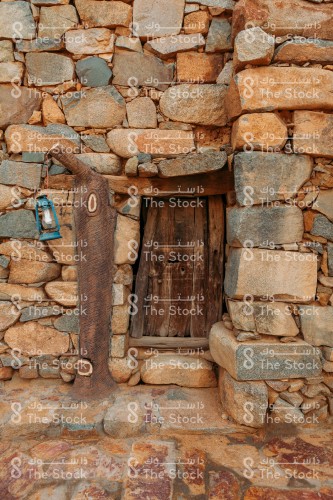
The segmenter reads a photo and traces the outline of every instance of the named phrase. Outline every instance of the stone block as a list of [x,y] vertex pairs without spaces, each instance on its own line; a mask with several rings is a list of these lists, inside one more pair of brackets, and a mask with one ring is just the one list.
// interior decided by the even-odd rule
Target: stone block
[[231,35],[231,26],[227,19],[223,18],[213,18],[211,22],[206,42],[205,52],[227,52],[232,50]]
[[0,63],[9,62],[13,62],[14,60],[13,45],[11,40],[1,40],[0,43]]
[[68,150],[73,153],[78,152],[80,143],[80,137],[70,126],[59,124],[52,124],[45,127],[29,125],[12,125],[7,128],[5,136],[9,152],[18,153],[23,151],[34,152],[46,152],[57,144],[63,145]]
[[261,334],[280,336],[295,336],[300,332],[291,313],[291,308],[287,303],[275,302],[262,302],[240,301],[228,300],[228,308],[233,325],[237,329],[245,331],[252,331]]
[[311,111],[295,111],[294,114],[293,149],[294,153],[301,154],[308,154],[312,156],[318,156],[330,158],[333,158],[333,142],[332,138],[333,120],[333,115],[327,113]]
[[131,37],[120,35],[119,37],[118,35],[115,45],[115,52],[118,53],[129,50],[130,51],[139,52],[143,52],[141,42],[139,38]]
[[296,206],[281,205],[268,207],[257,206],[243,207],[233,207],[227,208],[227,241],[230,246],[238,247],[241,246],[269,246],[292,243],[302,241],[303,235],[303,215],[301,209]]
[[76,306],[78,301],[77,283],[73,282],[68,282],[54,281],[46,284],[45,289],[46,292],[49,297],[56,302],[62,305],[70,307],[72,306]]
[[78,159],[79,159],[94,170],[101,174],[110,175],[119,175],[121,172],[121,163],[119,157],[111,153],[83,153],[77,155]]
[[130,293],[130,290],[122,284],[113,283],[112,288],[112,295],[113,299],[112,304],[114,306],[126,304],[128,304],[128,297]]
[[239,424],[251,427],[258,428],[262,427],[265,423],[265,416],[268,406],[268,392],[267,385],[262,381],[238,381],[231,377],[229,373],[219,368],[219,392],[223,407],[228,414]]
[[[131,375],[132,371],[130,359],[126,357],[127,358],[110,358],[108,366],[113,378],[115,382],[120,383],[126,383],[129,379]],[[126,408],[126,412],[128,416],[128,413],[127,407],[124,407],[124,401],[122,396],[121,406],[123,410]],[[119,427],[117,436],[119,436]]]
[[156,164],[151,162],[148,162],[144,163],[140,163],[138,166],[138,171],[139,177],[153,177],[158,175],[158,168]]
[[57,51],[64,49],[64,43],[62,38],[58,39],[37,38],[32,40],[17,40],[16,44],[16,48],[18,52],[24,52],[22,53],[33,52]]
[[248,64],[256,66],[268,66],[273,58],[275,43],[274,37],[269,35],[258,26],[255,26],[239,32],[236,37],[234,43],[234,54],[233,61],[235,72],[237,72],[244,68]]
[[0,2],[0,38],[14,39],[20,37],[18,38],[26,39],[35,38],[35,25],[30,4],[24,1],[17,1],[13,2]]
[[287,127],[277,114],[271,113],[253,113],[240,116],[233,124],[231,141],[233,150],[243,150],[246,152],[257,150],[261,151],[278,152],[282,150],[287,140],[288,136]]
[[249,294],[256,298],[292,302],[308,302],[314,299],[316,293],[317,275],[317,256],[312,253],[304,253],[292,251],[282,251],[250,248],[234,249],[230,251],[226,267],[225,286],[225,293],[231,298],[240,299]]
[[260,204],[269,206],[270,202],[277,200],[287,200],[292,204],[291,198],[293,198],[302,185],[310,178],[314,161],[309,157],[305,155],[287,155],[275,153],[247,152],[242,152],[234,156],[234,166],[235,188],[237,201],[242,205],[247,205]]
[[76,54],[89,55],[111,53],[114,51],[115,36],[108,28],[92,28],[90,29],[86,29],[70,30],[65,33],[65,38],[66,50],[71,53]]
[[59,306],[44,306],[30,305],[32,306],[22,308],[22,313],[20,317],[20,322],[25,322],[44,318],[53,316],[57,316],[61,314],[61,310]]
[[112,309],[111,326],[111,330],[113,335],[123,334],[123,335],[127,333],[129,326],[129,321],[130,317],[129,312],[129,304],[122,304],[124,305],[114,306]]
[[333,223],[331,222],[325,217],[321,215],[319,215],[314,218],[312,229],[311,228],[310,234],[315,236],[319,236],[331,241],[333,241]]
[[105,86],[82,91],[73,96],[67,97],[64,95],[61,99],[64,112],[68,125],[72,126],[100,128],[110,128],[122,123],[126,115],[126,111],[125,102],[123,98],[113,86]]
[[112,336],[111,341],[111,358],[123,358],[126,356],[128,348],[128,335],[126,334],[124,335],[116,335]]
[[45,52],[39,53],[28,53],[26,56],[26,66],[28,81],[29,85],[40,86],[47,86],[59,84],[73,79],[74,75],[74,62],[68,57],[63,55]]
[[136,251],[139,247],[140,237],[140,222],[118,214],[115,233],[114,252],[115,264],[133,264],[136,259]]
[[227,371],[235,380],[277,380],[287,378],[301,378],[315,376],[321,373],[320,349],[313,347],[303,340],[296,340],[292,343],[282,343],[277,340],[264,338],[256,341],[251,341],[237,342],[232,332],[225,327],[221,321],[212,326],[209,338],[210,351],[216,363]]
[[229,119],[234,119],[244,113],[261,112],[270,112],[276,110],[320,109],[333,110],[333,73],[327,70],[315,68],[291,67],[275,67],[271,66],[246,69],[235,75],[230,84],[226,100],[226,106]]
[[133,7],[133,29],[135,36],[142,38],[156,38],[168,35],[177,35],[180,31],[182,26],[185,0],[170,0],[167,4],[162,0],[135,0]]
[[194,153],[177,157],[176,159],[164,160],[160,161],[158,167],[160,177],[169,177],[182,176],[207,173],[222,169],[226,165],[227,159],[227,154],[223,151],[219,152],[209,152],[200,154]]
[[302,65],[309,62],[313,64],[330,64],[333,60],[333,41],[314,39],[305,40],[301,38],[297,39],[287,41],[277,47],[274,56],[274,62],[285,63],[292,63]]
[[29,89],[21,86],[18,93],[12,86],[0,85],[0,99],[1,103],[0,124],[0,128],[3,129],[10,125],[27,123],[34,111],[39,111],[42,99],[42,95],[37,89]]
[[38,231],[37,231],[35,218],[32,212],[28,210],[21,209],[10,212],[8,212],[0,216],[0,238],[19,238],[38,239]]
[[75,0],[75,6],[78,12],[81,21],[87,28],[98,27],[114,28],[118,26],[123,26],[128,27],[132,20],[132,7],[126,3],[119,1],[89,0]]
[[30,284],[43,282],[50,281],[59,277],[61,270],[61,266],[58,264],[45,262],[31,261],[28,267],[25,260],[14,260],[10,266],[10,272],[8,280],[9,283],[26,284]]
[[160,354],[145,360],[141,366],[141,379],[147,384],[159,385],[172,384],[179,385],[185,387],[215,387],[217,383],[212,363],[204,359],[201,359],[190,356],[183,356],[175,354],[171,355]]
[[89,57],[80,60],[76,63],[75,70],[77,75],[82,85],[89,87],[102,87],[108,85],[112,75],[112,72],[105,60],[99,57]]
[[177,81],[181,82],[202,84],[203,83],[215,83],[216,80],[223,67],[223,56],[218,54],[210,54],[191,52],[177,54]]
[[33,190],[37,190],[40,186],[42,168],[41,164],[28,163],[12,161],[8,160],[3,160],[0,166],[0,182],[4,184],[11,185],[16,185],[27,188]]
[[198,33],[207,34],[209,28],[210,20],[208,11],[200,10],[185,15],[183,24],[184,28],[184,34],[194,34]]
[[157,119],[156,108],[154,102],[148,97],[138,97],[134,99],[126,104],[127,117],[129,126],[135,128],[157,128]]
[[63,113],[54,99],[50,95],[46,95],[43,100],[42,107],[42,111],[43,125],[47,125],[55,123],[65,124],[66,121]]
[[205,40],[201,33],[195,33],[197,34],[186,35],[182,34],[178,35],[174,35],[166,37],[156,38],[152,40],[147,41],[145,45],[145,49],[157,55],[162,59],[168,59],[183,51],[187,51],[201,47],[205,45]]
[[16,308],[13,302],[7,301],[1,301],[0,304],[0,332],[4,332],[7,328],[11,326],[17,321],[21,314],[20,310]]
[[79,333],[79,309],[76,309],[72,310],[66,310],[63,315],[58,318],[54,321],[54,326],[58,331],[72,333]]
[[203,85],[197,84],[180,84],[165,91],[160,100],[160,108],[162,113],[167,117],[174,121],[196,124],[207,125],[224,126],[228,121],[224,104],[227,88],[225,85],[217,84],[214,85],[210,84]]
[[14,83],[14,81],[16,85],[21,85],[24,71],[24,65],[20,62],[2,62],[0,65],[0,83]]
[[333,189],[328,189],[326,190],[322,190],[320,191],[313,207],[316,211],[318,211],[325,215],[326,217],[332,221],[333,221]]
[[66,31],[75,27],[79,22],[78,16],[75,7],[72,5],[62,5],[58,6],[53,6],[41,7],[40,11],[38,33],[38,38],[53,39],[60,39]]
[[23,355],[33,356],[45,354],[59,355],[68,351],[69,345],[69,337],[67,333],[60,332],[53,328],[41,325],[36,322],[29,322],[11,327],[5,332],[5,342],[13,349],[18,349]]
[[333,245],[332,243],[328,243],[327,246],[328,265],[328,275],[331,277],[333,277]]
[[301,329],[305,340],[310,344],[316,346],[326,346],[333,347],[333,307],[328,306],[324,307],[307,305],[299,306],[299,310],[301,322]]
[[39,302],[47,300],[47,296],[42,288],[34,287],[28,287],[20,285],[11,284],[5,283],[0,283],[0,300],[10,300],[13,302],[14,298],[19,304],[22,301],[35,302]]

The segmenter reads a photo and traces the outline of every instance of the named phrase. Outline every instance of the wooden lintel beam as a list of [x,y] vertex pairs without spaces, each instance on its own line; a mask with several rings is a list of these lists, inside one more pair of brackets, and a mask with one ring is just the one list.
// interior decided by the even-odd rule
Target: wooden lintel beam
[[209,342],[208,338],[204,337],[161,337],[143,336],[139,338],[129,337],[129,347],[143,347],[161,349],[166,349],[185,348],[192,349],[194,348],[206,350],[209,349]]

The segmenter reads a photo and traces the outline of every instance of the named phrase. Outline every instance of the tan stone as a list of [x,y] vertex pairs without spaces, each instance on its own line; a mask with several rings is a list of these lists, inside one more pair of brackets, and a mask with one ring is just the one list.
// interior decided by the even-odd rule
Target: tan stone
[[29,89],[25,87],[20,87],[19,92],[11,85],[0,85],[0,128],[5,128],[10,125],[26,123],[34,111],[40,109],[42,95],[37,89]]
[[46,152],[53,147],[57,145],[62,145],[70,152],[78,152],[78,147],[80,143],[79,135],[69,126],[60,124],[52,124],[44,127],[29,125],[12,125],[7,128],[5,136],[9,152],[18,153],[23,151],[34,152]]
[[293,0],[292,9],[290,3],[275,2],[271,0],[241,0],[236,3],[233,15],[233,37],[242,30],[249,26],[260,26],[266,31],[277,37],[285,35],[297,35],[312,38],[321,38],[329,40],[333,40],[333,29],[331,20],[332,12],[331,4],[321,3],[317,4],[303,0]]
[[138,165],[138,171],[139,177],[153,177],[158,175],[158,168],[156,164],[151,162],[146,162]]
[[141,367],[141,377],[143,381],[148,384],[158,384],[156,385],[174,384],[186,387],[215,387],[217,383],[212,363],[206,360],[197,358],[190,356],[183,356],[175,354],[171,355],[165,355],[161,354],[144,361]]
[[31,321],[24,324],[10,327],[5,334],[5,340],[12,349],[18,349],[24,355],[31,355],[33,356],[46,354],[59,355],[68,351],[69,345],[69,337],[67,333],[57,331],[56,329],[44,326],[36,322]]
[[112,53],[114,50],[115,36],[109,29],[103,28],[93,28],[91,29],[85,29],[71,30],[66,32],[65,37],[66,50],[74,54],[81,54],[88,55],[95,54]]
[[30,3],[22,1],[17,1],[13,2],[0,2],[0,39],[6,38],[11,39],[19,38],[28,39],[35,37],[35,26]]
[[180,52],[187,51],[192,49],[196,49],[205,45],[205,40],[201,33],[196,34],[188,35],[181,34],[158,38],[148,41],[145,45],[145,49],[150,51],[157,55],[162,59],[167,59],[174,56]]
[[114,358],[124,358],[127,352],[128,346],[128,335],[116,335],[112,337],[111,342],[111,357]]
[[115,264],[134,264],[137,257],[137,253],[139,248],[140,236],[140,222],[118,214],[117,219],[114,242],[114,259]]
[[66,225],[61,225],[60,231],[62,238],[54,240],[50,240],[47,242],[55,260],[60,263],[69,265],[76,262],[75,250],[74,245],[74,234],[72,230]]
[[125,265],[118,266],[116,273],[115,271],[114,279],[114,283],[126,285],[131,285],[133,281],[133,271],[132,266],[128,264],[123,264]]
[[206,11],[197,11],[189,14],[184,17],[184,32],[187,34],[193,34],[198,33],[207,34],[209,27],[209,13]]
[[62,305],[69,306],[73,306],[77,305],[78,301],[78,297],[77,284],[76,282],[68,282],[54,281],[46,284],[45,289],[48,296],[53,300],[57,302]]
[[120,35],[121,36],[118,36],[115,44],[116,48],[115,47],[115,52],[118,53],[122,51],[126,51],[128,50],[136,52],[143,52],[141,42],[139,38],[136,38],[128,36],[124,36]]
[[36,244],[30,242],[17,240],[12,240],[4,243],[0,244],[0,254],[5,255],[10,257],[14,260],[20,259],[35,260],[41,262],[52,262],[52,256],[44,250],[43,245],[39,242]]
[[233,124],[231,141],[233,150],[239,150],[244,149],[245,151],[249,150],[272,151],[280,151],[284,146],[288,137],[287,127],[278,114],[272,113],[253,113],[240,116]]
[[21,284],[22,283],[30,284],[43,282],[52,280],[56,278],[60,275],[61,270],[61,266],[59,264],[34,261],[31,261],[28,266],[25,260],[18,260],[16,261],[12,261],[10,265],[10,272],[8,282]]
[[40,53],[30,53],[26,54],[26,68],[28,81],[29,85],[33,85],[38,87],[42,86],[59,84],[73,79],[74,75],[74,63],[69,57],[54,53],[42,52]]
[[1,40],[0,43],[0,63],[7,62],[13,62],[14,60],[13,47],[12,41],[10,40]]
[[223,151],[208,151],[208,152],[199,154],[195,153],[177,157],[178,158],[167,160],[162,160],[158,166],[160,177],[173,177],[190,175],[201,174],[220,170],[227,164],[227,154]]
[[224,102],[227,87],[223,85],[206,85],[194,84],[190,85],[186,84],[182,84],[170,88],[163,94],[160,100],[160,108],[163,114],[172,120],[188,123],[192,123],[204,125],[209,125],[224,126],[227,122],[227,117]]
[[243,70],[232,78],[226,100],[226,105],[229,118],[233,119],[246,112],[258,112],[278,110],[319,109],[329,110],[333,108],[333,72],[327,70],[315,68],[283,67],[274,67],[270,66]]
[[132,7],[121,1],[85,0],[75,0],[75,6],[79,14],[82,23],[88,28],[95,27],[102,27],[113,28],[117,26],[129,26],[132,19]]
[[[10,207],[11,206],[13,201],[15,202],[16,201],[17,203],[17,190],[16,190],[11,187],[4,185],[0,184],[0,210],[3,210]],[[14,195],[15,192],[15,197]]]
[[128,297],[130,293],[130,290],[122,284],[113,283],[112,288],[112,295],[113,299],[112,304],[114,306],[119,305],[128,304]]
[[11,367],[0,367],[0,380],[10,380],[12,377],[14,373],[14,369]]
[[34,287],[27,287],[22,285],[18,285],[5,283],[0,283],[0,300],[8,300],[10,299],[14,301],[14,303],[22,301],[35,302],[39,302],[47,300],[47,296],[42,288]]
[[109,153],[83,153],[76,156],[91,168],[99,173],[104,174],[117,175],[121,173],[121,162],[119,157],[113,154]]
[[47,94],[44,98],[42,104],[42,109],[43,123],[45,126],[54,123],[66,124],[65,116],[55,101],[51,96]]
[[310,62],[310,63],[331,64],[333,60],[333,44],[331,41],[314,39],[315,40],[305,40],[301,38],[300,39],[290,40],[280,45],[276,50],[274,57],[274,62],[291,63],[299,64],[301,65]]
[[275,42],[273,37],[269,35],[259,27],[257,26],[239,32],[235,39],[234,46],[234,51],[233,64],[236,73],[249,64],[256,66],[268,66],[270,63],[274,53]]
[[126,104],[127,117],[128,121],[130,127],[137,128],[157,128],[157,121],[156,108],[154,102],[148,97],[139,97],[134,99]]
[[73,282],[77,281],[77,266],[71,265],[67,266],[62,266],[61,275],[63,281],[68,281]]
[[39,20],[38,35],[39,38],[60,39],[67,30],[74,28],[79,21],[75,7],[72,5],[62,5],[58,6],[53,6],[41,7]]
[[122,334],[126,334],[128,330],[129,326],[129,304],[125,304],[121,305],[112,307],[111,328],[112,334],[117,335]]
[[20,85],[22,80],[24,69],[24,65],[20,62],[4,62],[0,64],[0,83],[8,83],[15,82],[15,84]]
[[107,142],[111,150],[118,155],[124,158],[129,158],[136,155],[140,152],[150,154],[154,157],[172,157],[181,154],[186,154],[194,150],[193,132],[191,131],[152,129],[133,129],[129,130],[119,129],[113,129],[107,135]]
[[192,83],[211,83],[215,82],[223,67],[223,56],[218,54],[210,54],[191,52],[177,54],[177,80],[181,82]]
[[[321,190],[313,206],[314,209],[322,213],[329,219],[333,222],[333,189],[328,189],[330,190]],[[333,286],[333,284],[329,285],[326,286]],[[333,278],[330,279],[333,280]]]
[[0,304],[0,330],[1,332],[5,330],[14,324],[20,316],[21,312],[18,308],[16,308],[14,303],[9,301],[1,301]]
[[135,36],[139,36],[141,38],[155,38],[167,35],[177,35],[180,31],[182,24],[185,0],[170,0],[166,3],[162,0],[135,0],[133,7],[133,31]]
[[294,152],[299,154],[304,153],[313,156],[318,156],[330,158],[333,158],[333,115],[327,113],[310,111],[295,111],[294,114],[293,149]]
[[315,254],[307,253],[259,249],[243,249],[232,249],[229,254],[226,267],[225,292],[230,298],[242,299],[245,295],[250,294],[255,297],[272,297],[276,300],[290,302],[295,301],[308,302],[314,299],[316,291],[317,275],[317,258]]
[[131,375],[132,370],[130,360],[129,358],[114,358],[109,360],[109,364],[108,366],[114,380],[118,383],[126,383],[129,379]]

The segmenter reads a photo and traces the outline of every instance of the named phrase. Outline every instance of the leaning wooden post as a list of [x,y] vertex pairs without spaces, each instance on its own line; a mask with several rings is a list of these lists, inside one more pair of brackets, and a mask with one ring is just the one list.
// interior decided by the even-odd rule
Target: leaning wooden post
[[79,357],[78,370],[74,385],[74,396],[96,398],[108,394],[117,387],[110,374],[108,367],[110,326],[112,299],[114,233],[116,216],[116,211],[110,205],[108,181],[101,175],[93,171],[77,158],[74,154],[66,152],[58,145],[48,151],[50,155],[58,160],[75,175],[75,197],[74,218],[77,243],[76,250],[78,254],[78,284],[80,333],[79,338]]

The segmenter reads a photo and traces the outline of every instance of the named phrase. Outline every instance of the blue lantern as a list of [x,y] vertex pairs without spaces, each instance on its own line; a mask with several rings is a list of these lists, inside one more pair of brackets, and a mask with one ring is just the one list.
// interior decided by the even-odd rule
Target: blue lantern
[[40,241],[45,241],[57,239],[61,238],[60,231],[60,227],[54,205],[52,201],[48,199],[46,195],[37,196],[35,208],[36,223]]

